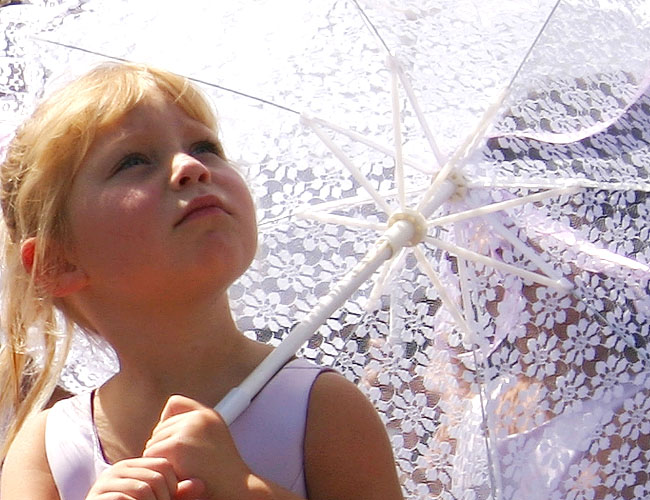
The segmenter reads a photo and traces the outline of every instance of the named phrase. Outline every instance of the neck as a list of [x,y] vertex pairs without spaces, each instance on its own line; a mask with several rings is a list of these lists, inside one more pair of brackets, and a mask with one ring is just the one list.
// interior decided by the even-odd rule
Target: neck
[[234,323],[226,293],[216,295],[197,297],[183,301],[147,304],[140,302],[133,304],[102,299],[101,306],[89,320],[99,333],[111,343],[118,355],[120,362],[120,373],[111,384],[124,380],[124,387],[132,390],[135,385],[151,392],[150,398],[157,392],[162,398],[176,392],[201,400],[214,396],[215,386],[225,385],[240,377],[242,371],[248,373],[260,359],[260,351],[266,352],[265,348],[243,336]]
[[[109,457],[115,460],[138,454],[158,419],[163,406],[170,395],[181,394],[194,399],[210,407],[215,406],[230,389],[238,385],[270,351],[269,347],[250,340],[241,334],[232,319],[227,296],[223,295],[206,301],[197,300],[189,301],[181,307],[159,306],[153,310],[142,305],[117,308],[119,315],[111,315],[103,308],[103,314],[89,319],[96,328],[114,347],[120,360],[120,372],[99,390],[95,415],[101,439]],[[110,318],[102,323],[101,317]]]

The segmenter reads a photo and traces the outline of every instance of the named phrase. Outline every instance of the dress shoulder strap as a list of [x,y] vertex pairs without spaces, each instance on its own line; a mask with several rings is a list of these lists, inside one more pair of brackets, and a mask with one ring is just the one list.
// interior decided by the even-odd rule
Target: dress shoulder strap
[[294,359],[278,372],[256,397],[251,404],[231,425],[231,431],[241,456],[254,472],[306,498],[306,488],[304,474],[304,442],[309,398],[312,387],[318,376],[329,369],[317,366],[303,359]]
[[87,392],[59,401],[49,410],[46,425],[45,442],[47,459],[61,500],[83,500],[100,472],[108,466],[103,457],[92,419],[92,398],[93,392]]
[[[294,359],[286,365],[264,388],[241,415],[230,426],[232,436],[243,459],[254,472],[306,498],[306,489],[304,475],[304,441],[309,399],[312,387],[319,374],[329,370],[301,359]],[[92,391],[57,402],[48,412],[45,440],[47,458],[61,500],[83,500],[100,473],[110,466],[104,458],[92,417]]]

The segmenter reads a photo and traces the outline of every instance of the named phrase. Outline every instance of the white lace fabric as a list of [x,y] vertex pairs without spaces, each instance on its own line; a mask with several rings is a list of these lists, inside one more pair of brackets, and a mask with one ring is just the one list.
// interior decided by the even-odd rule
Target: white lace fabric
[[[44,91],[105,58],[95,53],[157,64],[194,78],[261,98],[352,130],[394,152],[390,84],[386,45],[401,64],[444,159],[456,151],[506,86],[511,89],[475,148],[460,160],[453,175],[461,187],[432,215],[433,219],[562,187],[562,193],[500,211],[428,228],[430,239],[419,246],[444,287],[436,288],[411,249],[397,255],[380,297],[369,301],[374,282],[367,283],[313,337],[301,354],[320,363],[334,366],[360,385],[378,409],[390,433],[407,499],[630,499],[650,496],[648,470],[650,447],[648,348],[650,304],[650,92],[650,11],[643,1],[530,1],[295,1],[271,24],[274,2],[167,2],[112,0],[36,0],[0,8],[0,144]],[[218,108],[227,154],[245,170],[257,200],[261,244],[256,261],[230,292],[240,327],[249,335],[275,345],[373,244],[389,217],[296,113],[201,83]],[[399,87],[407,205],[415,205],[440,166],[404,89]],[[327,132],[393,209],[399,206],[393,156],[339,132]],[[99,340],[79,337],[61,382],[75,392],[98,384],[117,368],[115,358]],[[568,284],[564,289],[540,284],[487,263],[472,261],[436,244],[438,240]],[[316,220],[316,210],[360,221],[356,226]],[[465,324],[460,326],[449,304],[461,310]],[[194,27],[178,38],[178,25]]]

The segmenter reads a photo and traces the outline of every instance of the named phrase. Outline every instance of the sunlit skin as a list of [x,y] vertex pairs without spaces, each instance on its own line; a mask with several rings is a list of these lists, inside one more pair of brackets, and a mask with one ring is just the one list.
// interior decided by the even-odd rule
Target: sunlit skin
[[[256,232],[253,201],[238,171],[217,155],[215,133],[160,96],[147,100],[97,137],[75,180],[67,206],[73,242],[65,257],[79,274],[78,290],[65,295],[65,302],[114,346],[120,358],[121,372],[98,392],[96,420],[108,459],[115,461],[140,454],[162,407],[171,393],[183,393],[212,406],[266,354],[268,348],[243,338],[231,319],[226,292],[228,286],[247,268],[255,252]],[[157,401],[155,413],[137,409],[142,400]],[[139,419],[121,417],[126,406],[132,405]],[[193,200],[205,200],[208,205],[200,210],[190,210]]]
[[[115,345],[119,352],[122,339],[127,340],[123,355],[140,351],[132,345],[137,337],[149,346],[152,339],[142,334],[152,329],[145,326],[164,311],[168,321],[176,315],[183,326],[169,332],[176,337],[184,334],[195,340],[215,337],[205,332],[190,334],[187,316],[201,317],[201,330],[212,329],[216,319],[202,318],[205,313],[221,315],[227,308],[226,289],[248,266],[255,252],[256,234],[253,204],[245,183],[237,171],[215,153],[216,137],[210,129],[186,116],[179,108],[160,97],[146,101],[100,135],[91,149],[74,183],[68,205],[68,211],[73,242],[67,259],[84,272],[86,282],[80,292],[66,299],[78,310],[83,310],[92,326]],[[190,202],[213,195],[217,207],[193,213],[192,217],[184,218]],[[124,332],[133,329],[116,318],[126,317],[125,310],[130,312],[129,321],[136,320],[138,334],[125,336]],[[151,334],[159,343],[167,329],[159,326]],[[228,320],[234,338],[240,338],[239,334]]]
[[[248,188],[236,169],[217,154],[215,133],[159,94],[152,95],[111,126],[99,132],[74,181],[65,211],[72,240],[57,258],[65,264],[48,278],[47,289],[84,325],[108,340],[119,354],[120,372],[96,392],[93,418],[106,459],[114,465],[100,476],[86,499],[187,500],[265,498],[294,499],[298,496],[254,474],[240,457],[225,423],[212,408],[250,373],[271,349],[247,338],[235,327],[226,290],[248,268],[257,248],[255,210]],[[354,385],[335,373],[325,373],[316,380],[310,398],[305,440],[305,474],[311,499],[330,498],[401,498],[390,446],[382,424],[372,406]],[[8,480],[2,480],[2,498],[58,499],[42,445],[46,411],[25,425],[5,461]],[[23,261],[27,268],[37,240],[23,243]],[[23,475],[29,472],[30,481],[27,494]]]
[[[217,137],[204,125],[187,117],[182,110],[160,97],[139,105],[120,121],[101,133],[93,145],[75,180],[68,204],[68,209],[74,249],[71,258],[83,268],[97,293],[146,300],[148,294],[160,303],[159,286],[192,299],[207,292],[206,287],[220,294],[247,268],[255,253],[256,233],[253,203],[245,183],[235,168],[217,155]],[[192,200],[207,195],[213,196],[218,206],[182,221],[185,209]]]

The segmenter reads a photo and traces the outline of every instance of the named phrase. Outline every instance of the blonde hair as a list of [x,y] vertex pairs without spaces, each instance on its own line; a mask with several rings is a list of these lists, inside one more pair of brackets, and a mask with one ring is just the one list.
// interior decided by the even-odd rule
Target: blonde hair
[[[0,462],[25,419],[44,405],[55,387],[67,354],[75,319],[65,315],[62,326],[55,299],[40,290],[35,277],[56,269],[56,247],[68,243],[65,203],[76,174],[96,136],[103,128],[115,123],[146,97],[158,92],[168,97],[189,115],[217,132],[216,117],[208,101],[197,87],[181,76],[143,65],[116,63],[105,63],[52,94],[18,130],[8,147],[5,160],[0,167],[1,196],[0,203],[4,217],[3,266],[3,312],[0,322],[4,336],[0,348],[0,424],[8,422],[4,442],[0,449]],[[21,245],[27,239],[35,236],[37,244],[31,274],[26,271],[21,258]],[[37,360],[28,350],[32,335],[41,346]]]

